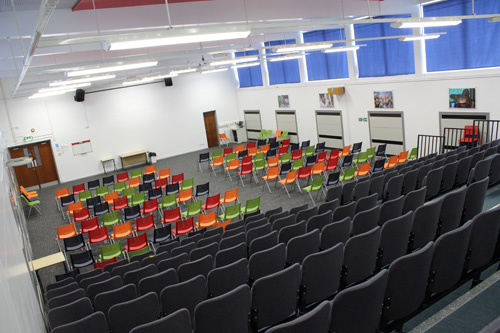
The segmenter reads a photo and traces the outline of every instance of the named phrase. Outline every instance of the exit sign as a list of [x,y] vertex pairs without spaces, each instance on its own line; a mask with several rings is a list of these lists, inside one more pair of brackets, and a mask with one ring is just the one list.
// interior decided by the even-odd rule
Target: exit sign
[[33,140],[33,136],[25,136],[24,139],[24,141],[32,141]]

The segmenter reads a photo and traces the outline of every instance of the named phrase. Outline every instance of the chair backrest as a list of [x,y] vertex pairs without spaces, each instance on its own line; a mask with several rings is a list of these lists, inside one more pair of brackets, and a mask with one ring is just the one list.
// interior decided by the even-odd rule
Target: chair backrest
[[213,264],[213,257],[210,255],[203,257],[203,258],[182,264],[179,266],[177,271],[179,280],[181,282],[186,281],[190,279],[199,275],[206,277],[209,271],[213,269],[214,265]]
[[338,207],[333,213],[333,221],[339,221],[347,217],[353,218],[355,214],[356,208],[356,204],[358,204],[354,201],[353,201],[348,204],[341,206]]
[[425,246],[430,241],[435,240],[439,222],[439,217],[441,209],[442,199],[440,199],[425,204],[417,208],[414,212],[412,226],[412,238],[409,249],[412,250]]
[[274,333],[299,333],[307,331],[316,332],[328,332],[329,327],[330,323],[330,319],[331,307],[330,302],[324,301],[316,307],[311,311],[289,322],[274,326],[265,332]]
[[344,283],[347,285],[359,282],[370,276],[375,271],[378,251],[380,240],[380,234],[381,228],[377,227],[367,232],[353,237],[352,237],[346,241],[344,249],[344,265],[347,270]]
[[250,283],[264,276],[272,274],[281,270],[285,267],[286,259],[286,244],[281,243],[271,248],[255,253],[250,257],[248,263],[249,275],[249,279]]
[[173,269],[177,270],[179,266],[185,263],[189,262],[189,255],[186,253],[181,253],[177,255],[167,259],[162,260],[158,263],[157,268],[158,272],[162,272],[169,269],[173,268]]
[[216,254],[219,250],[219,243],[217,242],[213,242],[207,245],[203,246],[201,246],[197,245],[197,248],[193,249],[190,253],[190,260],[192,261],[200,259],[208,255],[211,255],[214,259]]
[[228,265],[216,268],[210,271],[207,277],[207,284],[208,294],[210,298],[220,296],[231,291],[241,285],[248,284],[248,262],[246,258],[242,258]]
[[372,177],[370,180],[370,185],[369,194],[371,195],[375,193],[378,193],[378,197],[379,199],[382,198],[383,193],[384,181],[384,176],[375,176],[377,177]]
[[412,225],[413,212],[411,211],[399,217],[389,220],[382,226],[379,247],[381,250],[380,266],[384,266],[389,264],[397,258],[402,256],[407,253]]
[[157,294],[153,292],[147,294],[139,297],[138,298],[114,305],[108,310],[108,322],[112,332],[130,332],[134,327],[154,321],[158,318],[159,308],[159,302]]
[[398,198],[402,193],[402,189],[404,177],[403,175],[399,175],[392,177],[386,184],[384,190],[383,200],[386,201]]
[[165,287],[161,292],[160,298],[161,308],[161,312],[163,316],[170,314],[180,309],[185,308],[190,312],[191,317],[194,317],[194,311],[196,306],[206,298],[207,294],[206,278],[202,275],[198,275],[186,281]]
[[81,319],[86,317],[90,315],[94,312],[90,299],[85,297],[86,298],[81,298],[75,301],[59,307],[54,308],[48,311],[47,317],[49,325],[51,330],[59,326],[73,322]]
[[[332,222],[333,218],[333,210],[329,210],[311,217],[307,220],[306,227],[306,231],[309,232],[315,229],[317,229],[321,232],[323,228],[327,225]],[[333,204],[336,201],[332,201]]]
[[351,230],[352,235],[356,235],[364,233],[374,228],[378,225],[380,214],[380,206],[376,206],[372,208],[358,213],[357,213],[352,220],[352,232]]
[[464,208],[462,216],[462,223],[464,223],[471,219],[482,211],[483,206],[489,181],[489,177],[479,181],[475,182],[471,184],[467,187],[467,191],[464,203]]
[[172,249],[170,253],[170,256],[173,257],[177,256],[180,254],[184,253],[189,255],[192,250],[196,248],[196,241],[198,240],[198,237],[196,237],[197,239],[192,241],[190,241],[186,244]]
[[278,238],[280,243],[288,243],[288,241],[294,237],[301,235],[303,235],[306,231],[306,221],[302,221],[292,225],[284,227],[279,231]]
[[101,312],[95,312],[81,319],[59,326],[51,331],[51,333],[77,333],[84,332],[105,333],[109,332],[108,323],[107,325],[106,316]]
[[403,209],[402,213],[404,214],[408,212],[409,211],[415,211],[416,209],[424,204],[426,196],[426,193],[427,187],[425,186],[417,190],[414,190],[406,194],[404,200]]
[[313,206],[311,207],[297,212],[296,217],[296,222],[307,221],[308,221],[310,217],[317,215],[318,211],[318,207],[317,206]]
[[456,191],[447,194],[443,196],[439,219],[439,226],[437,236],[439,236],[458,227],[461,222],[461,217],[464,205],[467,189],[467,187],[463,187]]
[[79,281],[78,283],[80,287],[86,290],[88,286],[94,283],[96,283],[104,281],[110,278],[111,276],[112,275],[108,272],[102,272],[101,270],[101,273],[97,275],[91,277],[85,278]]
[[102,292],[114,290],[120,288],[124,285],[122,280],[120,276],[114,276],[102,281],[96,282],[89,285],[86,289],[87,296],[88,296],[90,300],[94,303],[95,296]]
[[491,261],[494,255],[500,228],[500,221],[499,217],[500,207],[497,207],[481,213],[475,216],[472,220],[472,229],[468,247],[471,251],[467,269],[472,271],[485,266]]
[[257,252],[265,250],[277,245],[278,243],[278,233],[277,231],[273,231],[261,236],[253,239],[249,245],[249,251],[248,249],[249,256]]
[[159,253],[166,252],[171,256],[170,254],[171,250],[180,246],[180,243],[176,240],[165,244],[161,243],[156,250],[157,255]]
[[317,228],[307,233],[291,238],[287,243],[287,265],[291,265],[296,263],[301,264],[305,257],[311,254],[315,253],[319,251],[320,243],[320,232]]
[[48,308],[49,310],[54,308],[68,304],[85,297],[87,296],[85,291],[83,288],[79,288],[70,292],[62,294],[59,296],[55,296],[49,299],[48,302]]
[[128,272],[124,274],[124,284],[131,284],[129,283],[136,285],[136,287],[138,287],[140,279],[151,276],[157,273],[157,269],[155,264],[150,264],[148,265],[135,270],[129,271]]
[[386,221],[397,217],[402,215],[403,208],[404,202],[404,196],[399,196],[401,197],[391,200],[387,201],[381,205],[381,210],[379,220],[379,225],[383,225]]
[[376,275],[365,282],[359,284],[341,291],[335,297],[332,302],[330,328],[330,332],[376,332],[379,326],[380,317],[388,276],[387,270],[382,270]]
[[249,244],[255,239],[266,235],[270,233],[272,229],[271,224],[267,223],[264,224],[264,225],[257,227],[247,231],[246,236],[246,243]]
[[236,245],[219,251],[215,256],[215,266],[216,268],[228,265],[239,260],[243,258],[247,259],[247,245],[244,241]]
[[340,221],[333,222],[325,226],[321,232],[320,245],[320,249],[327,249],[336,245],[339,243],[344,243],[348,240],[350,236],[351,226],[351,217],[347,217]]
[[141,325],[137,326],[130,331],[130,333],[141,333],[160,332],[164,332],[170,330],[180,333],[192,333],[191,319],[190,312],[186,309],[181,309],[174,312],[169,315],[154,321]]

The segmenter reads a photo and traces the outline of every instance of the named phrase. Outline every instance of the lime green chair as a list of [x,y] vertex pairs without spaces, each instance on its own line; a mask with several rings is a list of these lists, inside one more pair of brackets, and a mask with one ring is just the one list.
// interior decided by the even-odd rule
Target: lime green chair
[[355,176],[356,169],[354,166],[353,168],[349,168],[345,170],[344,174],[340,176],[339,181],[341,182],[350,180],[354,178]]
[[314,155],[315,151],[315,146],[308,146],[308,148],[307,146],[303,155],[305,157]]
[[130,201],[133,195],[135,195],[137,193],[137,189],[136,187],[132,187],[130,188],[124,189],[121,194],[123,198],[124,197],[126,196],[129,200]]
[[265,136],[265,138],[269,138],[273,137],[273,131],[271,130],[267,130]]
[[253,168],[254,178],[256,182],[257,184],[258,182],[258,178],[257,180],[256,172],[263,170],[265,170],[265,166],[266,164],[265,160],[258,160],[254,162]]
[[96,190],[96,196],[104,197],[105,195],[109,193],[109,186],[107,185],[103,185],[105,186],[98,187]]
[[131,174],[130,178],[141,177],[143,174],[142,169],[135,169],[131,171]]
[[377,148],[373,147],[372,148],[368,148],[366,151],[368,155],[368,157],[367,155],[368,160],[372,160],[374,158],[375,154],[375,149]]
[[120,193],[127,188],[127,185],[125,181],[121,182],[115,183],[113,185],[113,192],[115,192],[115,191]]
[[254,157],[254,163],[260,160],[265,160],[264,153],[257,153]]
[[353,163],[355,163],[357,165],[365,163],[368,161],[368,152],[362,152],[358,153],[357,157],[353,159]]
[[291,161],[291,153],[287,153],[283,154],[280,158],[279,164],[280,162],[280,164],[287,163]]
[[[312,196],[311,192],[318,191],[317,200],[319,196],[321,192],[322,191],[319,191],[322,187],[324,177],[322,175],[321,177],[315,178],[313,179],[312,184],[303,188],[309,195],[314,205],[315,205],[315,202]],[[306,201],[307,197],[307,195],[306,194],[304,202]]]
[[229,153],[231,154],[227,154],[224,159],[224,163],[226,163],[226,164],[232,160],[236,159],[236,153]]
[[176,193],[174,193],[164,196],[162,196],[161,199],[159,206],[159,207],[161,210],[172,207],[179,205],[176,199]]
[[242,215],[254,212],[260,209],[260,196],[257,197],[252,199],[250,199],[246,201],[246,205],[243,207],[241,207],[241,215]]
[[282,131],[282,134],[280,138],[277,139],[281,141],[284,140],[285,140],[289,138],[288,131]]
[[147,246],[143,248],[138,250],[128,252],[129,260],[133,258],[135,256],[146,253],[152,250],[148,247],[150,246]]
[[145,192],[141,192],[132,195],[132,201],[131,199],[132,206],[139,205],[145,202],[146,201]]
[[102,222],[103,226],[109,227],[107,226],[112,226],[119,223],[121,220],[120,221],[119,211],[112,211],[114,212],[107,213],[102,215]]
[[201,213],[202,211],[202,200],[201,200],[190,203],[189,203],[187,207],[187,211],[183,212],[182,213],[183,216],[187,218],[194,216]]
[[266,137],[266,135],[267,131],[265,129],[261,129],[259,134],[260,135],[256,137],[259,139],[265,139]]
[[213,151],[211,157],[210,155],[210,160],[214,160],[212,159],[216,157],[222,156],[222,150],[215,150],[217,151]]
[[41,214],[41,210],[39,206],[40,202],[40,200],[29,200],[23,195],[21,195],[26,204],[30,207],[30,209],[28,213],[28,219],[30,216],[31,212],[33,208]]
[[191,179],[186,179],[182,181],[180,190],[186,190],[194,187],[194,178],[189,178]]
[[303,168],[303,160],[301,159],[296,159],[298,160],[294,160],[292,163],[291,171],[294,171],[300,169],[302,166]]
[[230,206],[226,206],[225,209],[224,214],[223,214],[218,217],[222,220],[220,221],[226,221],[230,219],[234,219],[240,216],[241,210],[241,203],[237,203],[237,204]]
[[108,245],[102,246],[100,248],[100,253],[99,257],[101,261],[106,261],[115,257],[123,256],[126,257],[126,255],[122,248],[121,244],[121,240],[116,242]]
[[407,160],[412,160],[416,158],[417,158],[418,152],[418,147],[414,148],[412,148],[412,149],[408,157],[407,156]]
[[79,199],[79,201],[82,201],[85,202],[87,198],[88,199],[92,198],[92,192],[91,190],[87,190],[78,193]]

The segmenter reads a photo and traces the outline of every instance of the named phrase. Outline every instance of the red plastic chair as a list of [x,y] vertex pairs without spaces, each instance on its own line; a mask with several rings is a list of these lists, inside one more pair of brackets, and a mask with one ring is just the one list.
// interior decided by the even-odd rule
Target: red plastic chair
[[103,272],[104,271],[104,267],[109,264],[117,262],[116,256],[106,261],[100,262],[95,262],[94,265],[94,269],[100,268]]
[[162,223],[171,223],[182,219],[181,210],[180,212],[180,207],[176,207],[176,208],[168,210],[164,210],[163,213]]
[[101,227],[97,229],[92,231],[88,231],[88,242],[90,248],[90,244],[92,244],[102,242],[109,239],[109,237],[107,227]]
[[168,183],[168,179],[166,178],[162,178],[164,179],[159,179],[155,180],[154,184],[154,188],[159,188],[160,186],[163,190],[167,185]]
[[464,127],[465,129],[463,136],[459,141],[461,143],[470,143],[478,141],[480,143],[479,135],[478,126],[470,126],[468,125]]
[[280,156],[280,157],[285,154],[288,153],[288,146],[281,146],[278,151],[278,156]]
[[297,179],[297,180],[307,178],[308,180],[307,184],[309,184],[309,178],[311,175],[311,166],[305,166],[307,167],[303,167],[298,170]]
[[329,160],[330,159],[338,157],[336,158],[338,158],[340,153],[340,149],[335,149],[330,151],[330,154],[327,159]]
[[136,251],[144,248],[148,246],[148,242],[147,233],[144,233],[134,237],[128,237],[127,240],[127,244],[124,246],[126,251],[129,252]]
[[74,222],[80,222],[88,219],[91,217],[90,214],[88,207],[84,207],[84,208],[79,210],[75,210],[73,213],[73,218]]
[[189,218],[185,220],[179,221],[176,224],[176,228],[172,229],[172,233],[177,236],[188,233],[194,230],[194,217]]
[[316,161],[316,163],[324,163],[324,160],[325,162],[327,156],[327,152],[325,151],[318,153]]
[[254,141],[250,142],[249,141],[246,145],[246,149],[255,148],[256,146],[256,142]]
[[154,199],[146,201],[143,203],[142,214],[146,214],[151,213],[158,210],[158,202],[156,199]]
[[91,231],[95,230],[99,228],[98,218],[96,217],[89,219],[81,222],[81,226],[80,233],[87,233]]
[[327,164],[324,171],[325,171],[325,173],[329,171],[332,171],[336,169],[338,165],[338,155],[331,158],[330,157],[327,161]]
[[290,145],[291,139],[286,139],[282,141],[282,147],[286,147],[288,150],[288,148]]
[[81,192],[85,191],[85,186],[83,182],[82,184],[76,185],[75,185],[72,187],[73,195],[76,195]]
[[292,151],[291,160],[295,160],[303,158],[302,157],[302,149],[300,149]]
[[114,199],[113,202],[113,210],[118,210],[123,209],[127,207],[128,207],[128,198],[126,197],[119,197],[121,198]]
[[145,231],[155,227],[153,215],[147,215],[149,216],[142,217],[138,217],[136,220],[136,225],[134,228],[135,231]]
[[252,156],[246,156],[242,158],[240,165],[240,167],[243,165],[251,164],[252,162]]
[[248,163],[250,164],[242,164],[239,172],[238,173],[239,176],[242,183],[243,187],[245,187],[242,176],[249,174],[253,174],[253,163]]
[[229,154],[233,153],[233,147],[228,147],[230,148],[225,148],[223,151],[223,155],[224,157]]
[[119,182],[128,181],[129,177],[128,179],[128,172],[125,172],[117,174],[117,182],[116,180],[117,184]]
[[180,183],[184,180],[184,173],[180,173],[182,174],[179,174],[171,176],[171,184]]
[[218,208],[220,204],[220,193],[217,194],[212,196],[207,197],[206,200],[205,204],[202,205],[202,209],[205,211],[215,208]]

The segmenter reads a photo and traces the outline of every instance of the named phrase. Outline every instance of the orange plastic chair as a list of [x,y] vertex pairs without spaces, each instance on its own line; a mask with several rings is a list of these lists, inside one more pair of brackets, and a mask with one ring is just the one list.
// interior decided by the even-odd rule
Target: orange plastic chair
[[159,171],[159,175],[158,178],[161,179],[167,179],[167,181],[170,177],[170,168],[165,168],[167,169],[162,169]]
[[197,228],[206,228],[214,225],[218,222],[217,217],[217,213],[215,210],[208,213],[203,214],[199,214],[198,217]]
[[342,151],[339,155],[340,157],[344,157],[350,154],[351,145],[343,147]]
[[134,187],[138,187],[141,183],[141,177],[133,177],[135,178],[130,178],[129,181],[128,188]]
[[225,133],[221,133],[223,134],[219,134],[219,138],[221,142],[221,144],[226,144],[227,146],[230,142],[230,139],[227,137]]
[[256,155],[258,151],[258,148],[256,147],[251,147],[246,149],[248,149],[248,156],[252,157]]
[[77,235],[77,232],[74,223],[72,223],[58,227],[57,228],[57,233],[56,240],[60,240],[72,237]]
[[291,197],[288,190],[286,185],[291,184],[296,182],[297,178],[297,170],[295,170],[287,173],[286,178],[278,181],[285,189],[289,197],[290,199]]
[[191,188],[184,190],[180,190],[178,195],[177,202],[180,203],[184,203],[192,199],[193,199],[193,188]]
[[93,218],[87,220],[81,221],[80,227],[81,225],[80,233],[87,233],[91,231],[95,230],[99,228],[98,218],[97,217],[93,217]]
[[397,163],[398,159],[398,155],[395,155],[391,156],[388,162],[384,164],[384,167],[385,169],[394,167]]
[[245,148],[244,144],[240,145],[237,145],[235,148],[235,153],[237,154],[241,151],[245,150]]
[[223,161],[224,157],[223,156],[219,156],[214,158],[211,164],[210,165],[213,171],[215,176],[216,176],[216,172],[215,167],[219,166],[223,167],[224,159]]
[[37,191],[32,191],[28,192],[22,185],[20,187],[21,191],[26,197],[26,198],[30,199],[38,197],[38,195]]
[[266,168],[270,168],[275,167],[279,165],[279,156],[272,156],[274,157],[269,157],[268,161],[265,166]]
[[68,205],[67,215],[69,216],[74,214],[74,210],[75,211],[83,209],[83,203],[80,201],[73,203]]
[[119,193],[116,191],[111,193],[105,194],[104,200],[110,205],[113,205],[115,199],[119,198]]
[[[55,197],[56,205],[59,211],[61,210],[60,201],[61,198],[66,196],[70,195],[69,189],[67,186],[66,188],[60,189],[56,189],[56,195]],[[26,198],[30,199],[29,197]]]
[[405,163],[406,162],[408,157],[409,151],[405,151],[405,152],[400,153],[398,156],[397,164]]
[[358,177],[368,175],[370,171],[370,167],[371,163],[367,163],[359,165],[358,169],[355,173],[355,177]]
[[156,177],[157,173],[156,165],[151,165],[149,166],[145,166],[145,169],[144,174],[147,174],[154,173]]
[[221,200],[220,198],[220,204],[221,204],[223,209],[224,209],[224,205],[230,203],[235,202],[239,202],[238,197],[238,188],[235,188],[235,189],[227,191],[225,191],[224,196]]
[[136,220],[136,225],[134,228],[135,231],[145,231],[155,227],[153,214],[142,217],[138,217]]
[[231,176],[230,171],[235,170],[237,170],[239,167],[239,161],[240,160],[237,159],[229,161],[228,165],[225,169],[230,180],[232,181],[232,177]]
[[131,221],[128,221],[122,224],[118,224],[113,226],[113,233],[111,234],[111,238],[113,239],[117,239],[126,237],[134,233],[131,225]]
[[269,192],[271,193],[270,187],[268,183],[269,180],[278,179],[279,177],[279,167],[276,167],[268,169],[267,175],[260,177],[265,181],[263,187],[264,190],[264,186],[267,185]]
[[312,177],[313,176],[323,174],[325,167],[323,162],[316,162],[316,163],[312,165],[311,174],[311,179]]
[[276,139],[279,139],[282,135],[282,131],[280,130],[276,130],[275,135]]
[[270,147],[269,144],[264,145],[260,146],[259,151],[261,153],[266,153],[268,152]]
[[225,227],[230,224],[232,223],[232,219],[228,219],[227,221],[217,223],[214,225],[214,229],[221,228],[225,231]]

